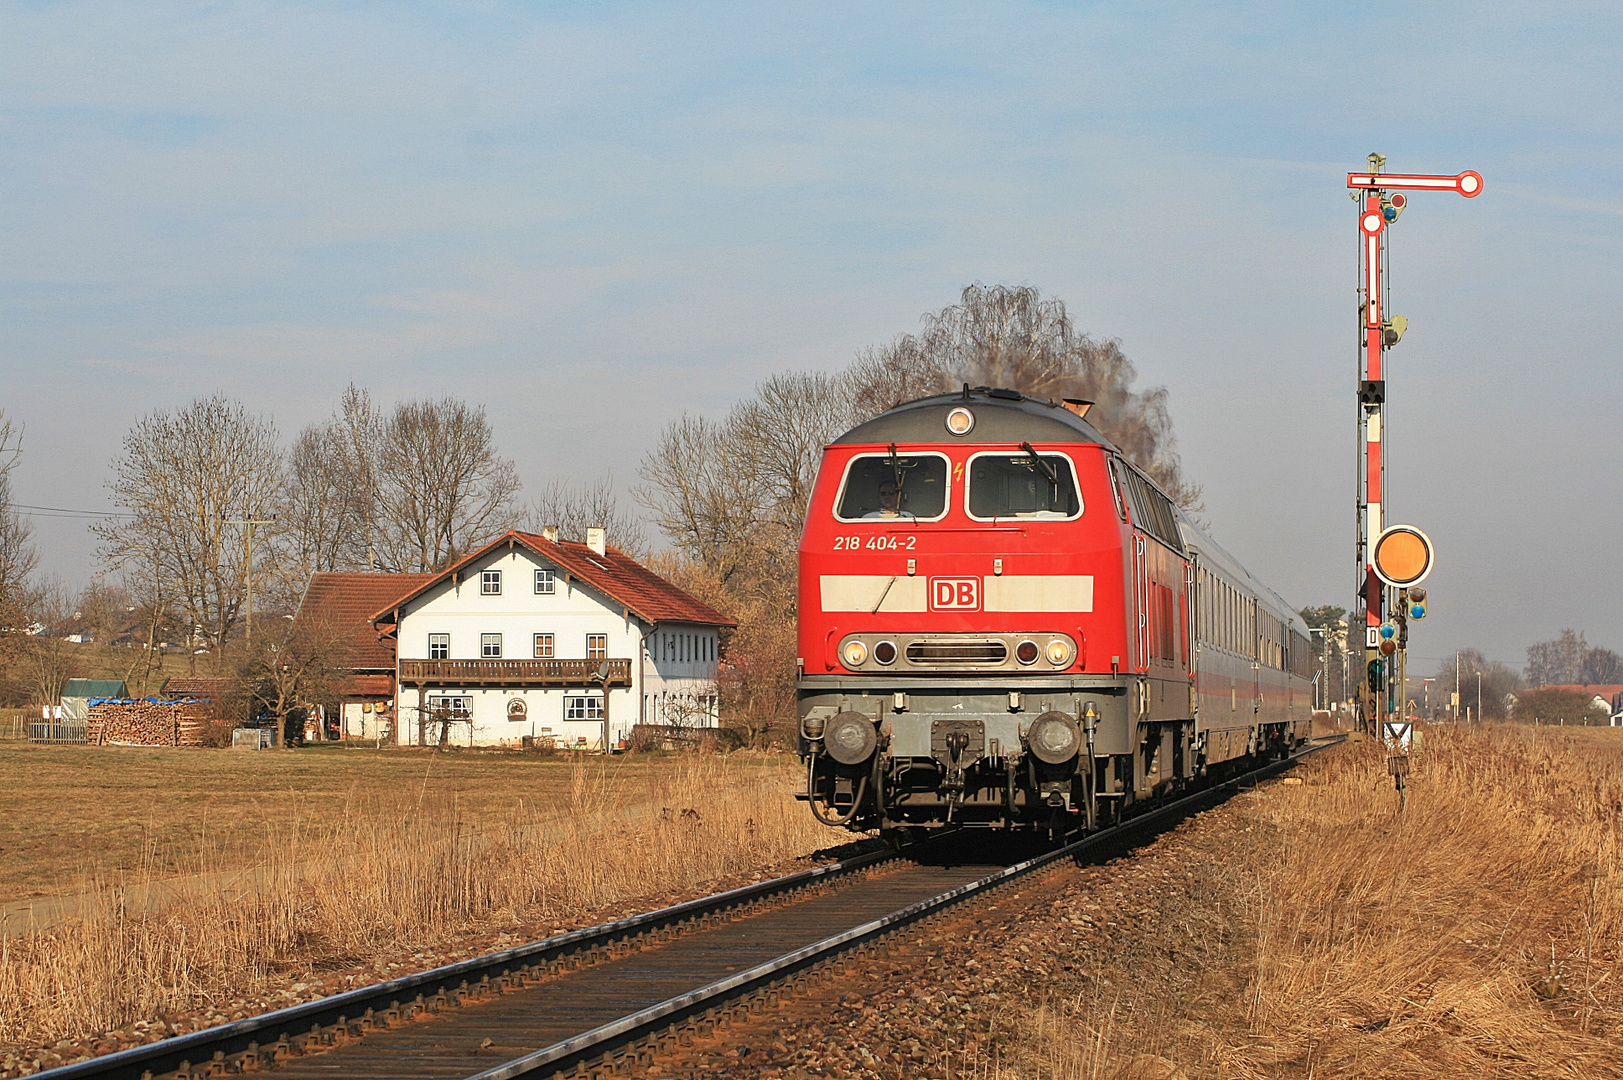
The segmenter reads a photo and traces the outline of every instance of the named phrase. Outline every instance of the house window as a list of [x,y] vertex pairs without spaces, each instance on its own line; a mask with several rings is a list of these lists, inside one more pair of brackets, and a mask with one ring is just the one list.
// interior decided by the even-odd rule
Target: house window
[[443,660],[449,658],[449,633],[430,633],[428,637],[428,657],[432,660]]
[[554,635],[550,633],[535,633],[534,638],[534,658],[553,658],[555,654]]
[[607,659],[607,634],[588,634],[586,641],[588,660],[602,660]]
[[535,575],[534,593],[538,595],[550,595],[555,593],[556,585],[555,571],[550,568],[536,568]]
[[445,719],[467,721],[471,718],[472,706],[472,696],[434,695],[425,699],[429,721],[437,721]]
[[565,720],[602,720],[604,716],[603,707],[603,698],[596,696],[573,696],[565,698]]
[[502,589],[501,581],[503,573],[498,569],[481,571],[481,595],[501,595]]
[[481,657],[489,659],[498,659],[502,657],[502,635],[498,633],[483,633],[481,637]]

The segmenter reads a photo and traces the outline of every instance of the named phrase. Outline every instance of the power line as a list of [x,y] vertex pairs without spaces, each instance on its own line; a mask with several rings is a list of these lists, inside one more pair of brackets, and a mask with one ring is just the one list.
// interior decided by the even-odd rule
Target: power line
[[38,517],[105,518],[136,517],[134,513],[120,512],[110,512],[42,506],[29,504],[11,503],[11,507],[22,512],[23,516]]

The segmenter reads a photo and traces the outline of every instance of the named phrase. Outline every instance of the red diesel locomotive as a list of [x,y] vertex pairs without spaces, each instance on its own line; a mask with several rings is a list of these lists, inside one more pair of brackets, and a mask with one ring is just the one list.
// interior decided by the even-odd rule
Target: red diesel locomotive
[[848,432],[826,448],[809,507],[799,561],[799,716],[810,808],[825,824],[891,832],[948,825],[1040,828],[1058,834],[1097,827],[1212,772],[1283,752],[1308,737],[1311,716],[1309,642],[1301,619],[1191,523],[1164,493],[1085,420],[1086,405],[1032,400],[1012,390],[965,387],[963,391],[902,404]]

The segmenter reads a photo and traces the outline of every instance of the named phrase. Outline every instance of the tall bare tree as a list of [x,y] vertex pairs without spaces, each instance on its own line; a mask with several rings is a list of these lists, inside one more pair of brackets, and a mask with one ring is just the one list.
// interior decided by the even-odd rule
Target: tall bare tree
[[[198,399],[175,413],[157,411],[137,421],[124,438],[122,455],[114,461],[115,480],[109,485],[117,502],[133,514],[91,527],[101,541],[101,557],[143,580],[142,592],[171,597],[203,643],[217,647],[239,625],[247,580],[243,528],[229,522],[264,516],[279,503],[282,468],[276,428],[268,418],[251,415],[240,403],[218,396]],[[271,580],[277,556],[273,543],[256,544],[253,568],[256,578]]]
[[538,532],[547,527],[558,527],[561,539],[585,542],[588,527],[604,527],[609,545],[637,558],[648,552],[647,539],[636,516],[620,509],[611,475],[591,484],[576,485],[560,480],[550,481],[530,504],[524,526],[529,531]]
[[368,393],[350,384],[330,419],[303,429],[289,452],[287,479],[281,513],[293,576],[300,588],[314,572],[377,569],[376,536],[378,509],[378,472],[384,424]]
[[499,456],[484,409],[451,398],[400,403],[383,427],[377,473],[383,563],[399,571],[433,571],[449,565],[493,532],[510,526],[517,518],[515,499],[521,485],[513,462]]
[[10,474],[21,456],[23,430],[0,412],[0,633],[21,628],[27,603],[27,582],[37,564],[38,552],[31,539],[32,529],[14,504],[10,483]]
[[893,382],[900,389],[930,386],[929,368],[938,370],[941,380],[929,393],[963,382],[1014,389],[1030,396],[1049,399],[1078,398],[1095,402],[1087,419],[1162,486],[1181,507],[1198,512],[1202,490],[1184,476],[1177,451],[1164,386],[1136,390],[1137,371],[1114,339],[1097,340],[1076,330],[1062,300],[1043,297],[1037,288],[973,285],[965,288],[958,303],[926,316],[920,334],[903,336],[884,347],[859,357],[851,372],[858,385],[855,397],[878,411],[895,403],[884,401]]

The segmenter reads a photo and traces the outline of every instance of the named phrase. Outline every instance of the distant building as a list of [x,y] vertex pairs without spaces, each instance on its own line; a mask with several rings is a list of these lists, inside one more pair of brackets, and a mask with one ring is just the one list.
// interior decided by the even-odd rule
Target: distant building
[[1619,714],[1623,714],[1623,684],[1549,684],[1540,689],[1567,691],[1586,694],[1590,697],[1593,709],[1598,712],[1603,710],[1610,717],[1614,726],[1619,726]]
[[556,540],[554,529],[540,535],[511,531],[412,589],[381,602],[371,618],[379,638],[392,644],[395,658],[394,740],[403,744],[436,744],[443,735],[457,745],[512,745],[531,735],[565,746],[618,748],[638,722],[712,728],[718,723],[717,667],[721,631],[737,624],[605,542],[602,529],[592,529],[587,543]]

